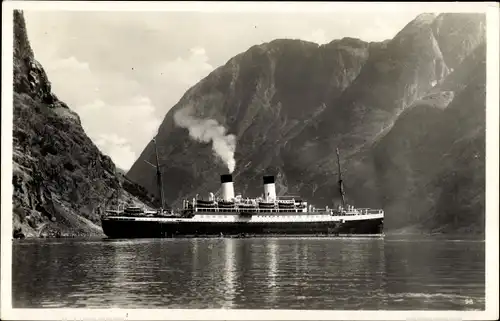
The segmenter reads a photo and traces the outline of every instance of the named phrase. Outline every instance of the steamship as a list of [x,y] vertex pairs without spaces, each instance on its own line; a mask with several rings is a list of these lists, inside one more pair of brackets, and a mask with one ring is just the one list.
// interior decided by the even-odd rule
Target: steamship
[[[360,208],[345,204],[345,196],[340,168],[339,153],[337,148],[337,157],[339,169],[339,187],[342,203],[336,208],[316,208],[302,199],[294,197],[277,197],[275,186],[275,177],[270,175],[263,176],[263,196],[256,198],[244,198],[240,195],[235,195],[232,174],[221,174],[221,197],[216,197],[211,192],[207,200],[197,197],[183,200],[182,208],[176,213],[165,211],[163,206],[156,211],[148,211],[138,207],[129,207],[122,210],[109,210],[101,219],[103,231],[110,238],[145,238],[227,236],[302,235],[383,235],[384,210],[380,209]],[[156,157],[157,180],[162,206],[163,200],[160,166]]]

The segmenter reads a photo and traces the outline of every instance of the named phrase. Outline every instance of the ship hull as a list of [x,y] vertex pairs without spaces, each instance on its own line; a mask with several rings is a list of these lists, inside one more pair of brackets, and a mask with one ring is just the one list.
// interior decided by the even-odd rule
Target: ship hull
[[294,235],[375,235],[383,233],[383,218],[337,222],[330,221],[322,222],[261,222],[257,223],[239,222],[209,222],[171,221],[156,221],[152,220],[148,221],[129,219],[120,219],[106,218],[102,220],[103,232],[110,238],[147,238],[219,236],[237,236]]

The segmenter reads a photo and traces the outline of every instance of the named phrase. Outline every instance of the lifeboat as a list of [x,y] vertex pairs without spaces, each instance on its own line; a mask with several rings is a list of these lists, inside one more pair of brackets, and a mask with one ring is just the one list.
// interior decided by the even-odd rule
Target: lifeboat
[[141,207],[131,206],[124,209],[124,211],[125,214],[135,214],[144,213],[144,211]]
[[279,202],[278,205],[279,208],[283,208],[290,209],[295,207],[295,204],[290,202]]
[[213,201],[197,200],[197,206],[200,207],[215,207],[215,202]]
[[218,207],[223,208],[233,208],[235,207],[235,203],[231,201],[219,201],[218,203]]
[[274,208],[275,206],[274,202],[259,202],[259,207],[262,208]]

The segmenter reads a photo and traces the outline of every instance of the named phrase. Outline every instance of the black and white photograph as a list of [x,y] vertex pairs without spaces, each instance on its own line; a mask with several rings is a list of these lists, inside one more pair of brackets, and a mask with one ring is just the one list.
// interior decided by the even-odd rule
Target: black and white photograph
[[495,3],[188,2],[7,1],[2,4],[2,214],[1,320],[111,319],[278,320],[336,319],[361,320],[498,319],[498,278],[499,4]]

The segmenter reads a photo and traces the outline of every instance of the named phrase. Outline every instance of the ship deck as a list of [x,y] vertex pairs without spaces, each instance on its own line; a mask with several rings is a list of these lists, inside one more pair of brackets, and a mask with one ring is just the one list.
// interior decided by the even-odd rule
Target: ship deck
[[163,217],[159,216],[155,217],[141,216],[124,216],[116,215],[103,218],[105,220],[110,220],[156,222],[162,222],[166,223],[170,222],[195,223],[215,223],[219,222],[230,223],[232,222],[236,223],[241,222],[250,223],[268,223],[321,222],[331,222],[354,221],[363,220],[384,219],[383,211],[382,213],[350,215],[334,215],[315,213],[282,213],[284,214],[277,213],[272,215],[256,214],[247,217],[243,217],[239,214],[223,215],[197,214],[190,218],[180,217]]

